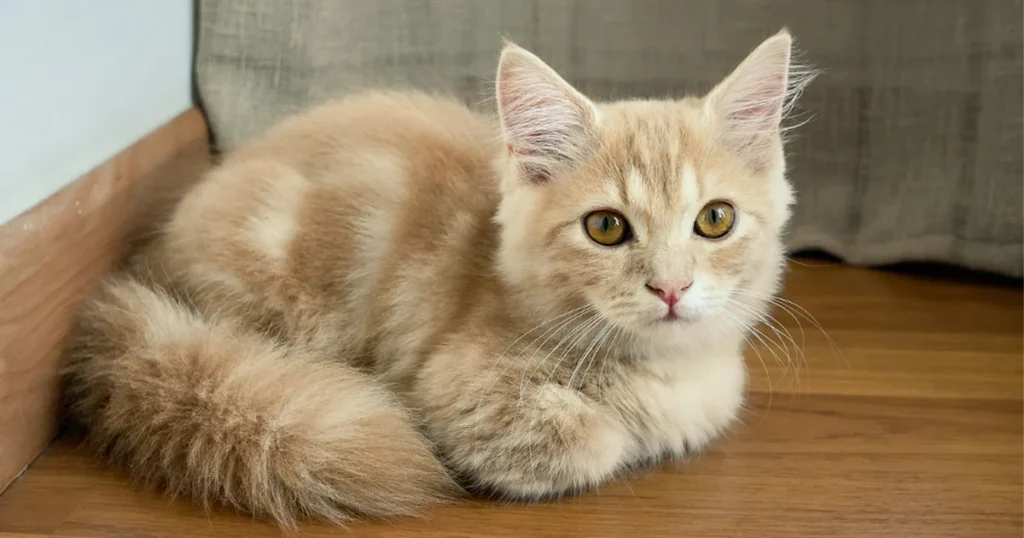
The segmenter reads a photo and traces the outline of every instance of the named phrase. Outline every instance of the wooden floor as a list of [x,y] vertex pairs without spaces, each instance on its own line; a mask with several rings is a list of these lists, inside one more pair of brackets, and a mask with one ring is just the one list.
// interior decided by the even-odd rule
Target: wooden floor
[[[743,425],[703,457],[608,485],[582,498],[548,505],[505,506],[473,502],[435,510],[422,520],[356,524],[348,530],[308,525],[301,536],[529,536],[872,537],[1021,537],[1022,531],[1022,296],[1020,284],[868,271],[839,267],[830,262],[806,261],[794,266],[785,295],[812,312],[836,345],[804,318],[798,323],[781,310],[776,314],[803,352],[761,349],[749,354],[752,379],[751,404]],[[102,468],[79,449],[57,441],[0,498],[0,537],[70,536],[75,537],[152,536],[280,536],[275,527],[227,512],[207,513],[184,503],[137,491],[120,474]],[[774,355],[807,361],[798,370],[777,365]],[[766,338],[780,340],[775,333],[766,329]]]

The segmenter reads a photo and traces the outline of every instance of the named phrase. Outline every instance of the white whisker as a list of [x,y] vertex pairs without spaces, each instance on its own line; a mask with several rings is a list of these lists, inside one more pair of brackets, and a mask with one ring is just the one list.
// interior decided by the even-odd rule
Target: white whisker
[[[573,386],[573,382],[583,363],[587,362],[588,358],[589,357],[592,349],[594,351],[593,356],[594,358],[600,350],[600,347],[594,348],[601,344],[612,329],[612,325],[606,325],[596,337],[584,353],[574,369],[566,386],[571,390]],[[581,379],[581,388],[582,386],[582,377]]]
[[[744,334],[743,338],[750,348],[754,351],[760,362],[765,373],[768,386],[768,395],[769,399],[767,408],[770,410],[773,402],[773,387],[770,373],[763,358],[758,350],[756,346],[750,345],[750,342]],[[721,315],[717,315],[710,318],[710,319],[719,320],[730,325],[739,330],[742,335],[744,332],[744,325],[737,321]]]
[[593,308],[586,304],[585,306],[574,309],[542,322],[519,337],[508,346],[495,360],[485,379],[493,375],[494,371],[506,355],[518,342],[531,333],[558,320],[562,320],[534,339],[521,351],[509,360],[509,364],[498,375],[493,377],[489,385],[482,391],[475,408],[475,423],[479,428],[480,412],[483,400],[490,392],[496,384],[524,353],[540,339],[555,333],[561,328],[587,314]]

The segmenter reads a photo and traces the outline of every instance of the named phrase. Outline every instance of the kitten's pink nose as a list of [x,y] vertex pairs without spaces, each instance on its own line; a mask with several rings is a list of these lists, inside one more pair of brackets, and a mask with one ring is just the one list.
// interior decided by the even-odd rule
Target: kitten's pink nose
[[671,308],[679,301],[682,295],[692,284],[692,280],[678,280],[668,281],[652,280],[646,284],[647,289],[654,293],[666,303]]

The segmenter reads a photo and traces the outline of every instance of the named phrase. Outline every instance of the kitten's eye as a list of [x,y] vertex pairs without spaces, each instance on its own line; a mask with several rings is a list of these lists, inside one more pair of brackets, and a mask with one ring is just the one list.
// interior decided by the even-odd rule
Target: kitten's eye
[[615,246],[623,243],[631,237],[631,231],[628,221],[620,214],[607,210],[599,210],[588,214],[584,219],[584,227],[589,237],[599,244],[606,246]]
[[726,202],[711,202],[703,208],[697,217],[694,226],[695,233],[703,237],[710,239],[717,239],[723,237],[730,232],[734,225],[735,221],[735,210],[733,206]]

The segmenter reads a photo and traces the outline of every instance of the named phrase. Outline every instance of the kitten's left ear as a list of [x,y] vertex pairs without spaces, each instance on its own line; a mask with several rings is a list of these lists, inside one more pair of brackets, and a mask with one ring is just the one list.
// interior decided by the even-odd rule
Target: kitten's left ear
[[507,43],[502,52],[497,73],[496,94],[498,109],[506,142],[524,180],[536,183],[546,182],[561,172],[580,162],[594,146],[597,115],[596,107],[535,55],[511,43]]
[[762,42],[723,82],[705,97],[706,112],[716,125],[717,135],[716,141],[726,145],[758,167],[770,164],[771,160],[781,153],[781,123],[786,107],[810,80],[810,73],[799,73],[794,71],[791,64],[792,37],[784,30]]

